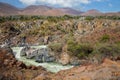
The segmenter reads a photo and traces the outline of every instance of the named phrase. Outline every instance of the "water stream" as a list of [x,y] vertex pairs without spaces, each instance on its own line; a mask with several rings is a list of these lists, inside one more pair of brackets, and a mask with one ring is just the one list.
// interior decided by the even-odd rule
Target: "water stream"
[[[74,66],[69,65],[63,66],[62,64],[54,63],[38,63],[34,61],[36,60],[28,59],[24,58],[26,57],[21,57],[20,55],[20,51],[21,51],[23,47],[14,47],[12,48],[13,52],[14,52],[17,54],[15,55],[16,59],[23,62],[27,65],[41,66],[45,68],[47,68],[45,69],[51,72],[54,72],[55,73],[61,70],[69,69],[73,67]],[[38,49],[42,48],[46,48],[48,46],[44,45],[40,45],[42,46],[30,46],[33,48],[40,48]]]

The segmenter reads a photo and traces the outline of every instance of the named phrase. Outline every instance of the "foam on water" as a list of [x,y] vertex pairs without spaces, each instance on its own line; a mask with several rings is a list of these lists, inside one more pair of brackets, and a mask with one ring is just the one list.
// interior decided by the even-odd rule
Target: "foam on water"
[[[24,58],[26,57],[21,57],[20,55],[20,51],[21,51],[23,47],[13,47],[12,49],[14,53],[15,51],[16,55],[17,56],[15,56],[17,60],[24,62],[26,65],[32,65],[37,66],[41,66],[45,68],[47,68],[45,69],[52,72],[56,72],[55,73],[61,70],[69,69],[73,67],[74,66],[68,65],[64,66],[60,64],[56,63],[38,63],[34,61],[36,60],[28,59]],[[48,46],[44,45],[40,45],[42,46],[30,46],[33,48],[40,48],[38,49],[42,48],[46,48]]]

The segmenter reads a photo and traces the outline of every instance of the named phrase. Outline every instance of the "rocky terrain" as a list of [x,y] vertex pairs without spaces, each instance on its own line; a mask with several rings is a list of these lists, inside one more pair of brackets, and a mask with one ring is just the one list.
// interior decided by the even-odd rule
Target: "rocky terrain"
[[11,49],[8,47],[3,47],[5,48],[0,48],[0,65],[1,63],[0,68],[0,80],[28,80],[32,79],[41,74],[50,74],[48,73],[53,74],[51,73],[46,71],[44,68],[40,67],[31,66],[27,66],[22,62],[16,60],[13,54],[12,49]]
[[[119,80],[120,78],[120,71],[119,73],[120,69],[120,62],[115,62],[108,59],[104,59],[103,63],[99,65],[94,65],[78,66],[68,70],[57,72],[59,73],[55,74],[49,76],[50,80]],[[43,80],[46,78],[40,75],[34,79],[32,80]]]
[[120,58],[118,58],[114,61],[108,59],[104,59],[102,63],[100,64],[93,64],[81,65],[68,70],[61,71],[55,74],[48,72],[43,68],[41,67],[30,66],[26,66],[25,64],[21,62],[16,60],[14,57],[12,50],[10,48],[6,47],[7,48],[0,48],[0,72],[3,72],[1,73],[0,74],[0,80],[119,80],[120,78]]
[[[88,16],[86,17],[74,16],[64,15],[66,16],[59,17],[55,17],[47,16],[49,17],[39,16],[18,16],[2,17],[0,20],[0,53],[0,73],[0,80],[119,80],[120,78],[120,18],[118,17],[92,17]],[[25,47],[20,51],[20,56],[23,56],[29,59],[33,59],[40,63],[47,62],[54,62],[59,63],[63,65],[67,65],[69,64],[74,66],[76,67],[71,68],[71,69],[59,71],[58,73],[52,73],[41,67],[31,66],[27,66],[22,62],[15,59],[15,53],[10,49],[13,47]],[[32,48],[29,46],[38,46],[41,45],[45,45],[49,48],[40,49]]]
[[[64,19],[64,20],[60,18],[61,19],[57,18],[53,17],[53,18],[34,20],[26,20],[12,21],[4,22],[0,24],[0,34],[1,39],[0,40],[0,44],[8,45],[12,47],[13,46],[22,46],[29,45],[27,46],[34,45],[48,45],[50,54],[51,54],[54,56],[55,56],[57,62],[59,62],[63,64],[74,64],[86,62],[87,59],[90,59],[90,56],[95,56],[97,52],[98,54],[99,52],[100,56],[104,58],[105,54],[106,55],[109,57],[116,57],[120,55],[119,52],[120,52],[119,48],[120,34],[119,30],[120,26],[119,27],[120,23],[119,20],[102,19],[92,18],[89,19],[89,17],[81,17],[77,19],[74,18],[69,20]],[[80,61],[79,59],[83,59],[85,61]],[[33,50],[33,54],[35,51],[36,50]],[[101,55],[101,53],[105,53]],[[30,51],[29,49],[28,52]]]

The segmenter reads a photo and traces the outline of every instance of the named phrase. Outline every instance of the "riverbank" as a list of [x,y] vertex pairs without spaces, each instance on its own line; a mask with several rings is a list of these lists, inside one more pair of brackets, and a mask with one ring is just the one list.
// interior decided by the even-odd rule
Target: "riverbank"
[[46,69],[41,67],[29,66],[29,67],[27,66],[22,62],[16,60],[13,54],[11,49],[9,48],[0,48],[0,72],[3,72],[1,73],[0,74],[0,80],[24,80],[22,79],[27,80],[102,80],[100,79],[105,80],[119,80],[120,78],[119,71],[120,73],[120,58],[119,58],[115,61],[113,61],[109,59],[104,59],[102,63],[100,64],[90,64],[77,66],[67,70],[62,70],[56,73],[54,73],[54,74],[48,71],[46,71]]

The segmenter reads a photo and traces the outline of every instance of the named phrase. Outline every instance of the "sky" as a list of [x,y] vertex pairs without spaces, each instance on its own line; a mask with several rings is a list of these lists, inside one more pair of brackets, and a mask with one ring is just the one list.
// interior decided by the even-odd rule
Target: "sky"
[[3,2],[8,3],[19,8],[24,8],[30,5],[45,5],[54,7],[58,8],[59,7],[69,7],[77,10],[86,11],[92,9],[96,9],[102,12],[120,12],[120,0],[0,0],[0,2]]

